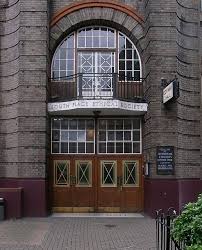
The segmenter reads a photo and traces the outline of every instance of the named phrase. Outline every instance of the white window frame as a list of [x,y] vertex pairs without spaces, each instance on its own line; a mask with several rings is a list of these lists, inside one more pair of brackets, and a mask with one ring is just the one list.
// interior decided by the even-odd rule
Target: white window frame
[[[132,120],[136,119],[139,120],[140,124],[140,129],[136,129],[126,130],[124,128],[120,131],[126,132],[124,131],[131,131],[131,134],[133,134],[133,131],[139,131],[140,135],[140,141],[133,141],[131,138],[131,141],[127,141],[123,139],[123,141],[119,141],[123,143],[123,147],[124,149],[124,142],[131,142],[132,144],[132,152],[130,153],[125,153],[123,149],[123,153],[115,153],[117,152],[112,153],[108,153],[107,150],[107,141],[108,143],[107,133],[108,131],[112,131],[106,129],[106,140],[104,141],[99,141],[99,120],[101,120],[102,119],[98,119],[98,125],[97,132],[98,130],[97,137],[97,153],[100,155],[115,155],[119,154],[124,155],[129,155],[133,154],[141,155],[142,153],[142,122],[140,118],[118,118],[118,117],[115,119],[120,120],[118,119],[125,120]],[[106,153],[104,153],[100,152],[99,147],[100,142],[103,143],[105,142],[106,146]],[[136,142],[140,144],[140,152],[133,152],[133,143],[135,143]],[[115,148],[116,146],[116,142],[120,142],[115,139],[116,140],[112,141],[115,145]],[[104,118],[104,120],[113,120],[110,118]],[[118,130],[111,130],[113,131],[117,131]],[[115,149],[116,152],[116,148]]]
[[[133,66],[131,71],[134,73],[135,71],[139,71],[140,73],[140,80],[141,82],[142,74],[142,64],[140,55],[136,47],[132,41],[124,34],[117,30],[110,27],[104,26],[87,26],[79,30],[78,28],[78,30],[71,33],[64,39],[62,41],[58,46],[53,56],[52,62],[51,65],[51,76],[53,79],[53,67],[55,58],[57,53],[60,49],[62,45],[68,38],[69,37],[73,36],[74,42],[74,59],[73,57],[74,62],[73,73],[76,74],[80,72],[77,72],[79,67],[78,68],[78,64],[76,68],[76,62],[77,54],[78,50],[85,51],[91,49],[96,52],[96,49],[103,49],[103,53],[106,49],[110,52],[111,51],[116,51],[115,54],[115,62],[117,57],[118,66],[117,64],[117,66],[114,73],[116,73],[120,74],[119,69],[119,54],[120,50],[119,41],[119,36],[123,36],[125,37],[125,41],[127,40],[131,43],[132,47],[133,50],[137,53],[140,66],[140,70],[135,70],[134,65],[133,58],[131,60]],[[115,31],[114,32],[115,42],[114,40],[115,47],[78,47],[78,35],[81,30],[91,29],[95,28],[99,28],[99,29],[103,28],[111,30]],[[58,78],[60,79],[54,79],[57,81],[62,81],[63,79]],[[126,66],[126,58],[125,61],[125,72],[127,71]],[[67,69],[66,67],[66,71],[67,73]],[[60,78],[60,74],[59,72],[59,76]],[[138,82],[140,81],[136,81],[134,82]],[[65,59],[68,60],[68,58]]]
[[[68,152],[66,153],[61,152],[61,143],[66,141],[62,141],[61,138],[61,131],[65,129],[61,129],[61,121],[63,118],[58,118],[59,121],[60,119],[60,129],[57,129],[58,130],[60,131],[60,137],[59,141],[54,141],[52,140],[53,136],[53,131],[56,130],[55,128],[54,130],[52,124],[54,119],[58,119],[53,117],[51,120],[51,154],[57,154],[55,155],[62,154],[69,154],[67,155],[75,154],[73,155],[78,154],[85,155],[87,154],[92,155],[90,154],[95,154],[95,120],[92,118],[77,118],[71,117],[73,118],[68,117],[67,119],[65,116],[64,119],[70,120],[74,119],[77,120],[77,124],[78,126],[78,120],[85,120],[85,121],[89,120],[93,120],[94,125],[94,129],[93,133],[94,139],[93,141],[88,141],[86,140],[81,142],[85,143],[85,152],[83,153],[79,153],[78,150],[78,140],[74,141],[67,140],[66,143],[68,143]],[[69,152],[69,143],[77,143],[77,149],[75,153]],[[86,152],[86,144],[88,143],[93,143],[93,152],[91,153]],[[53,144],[54,142],[59,143],[59,152],[57,153],[53,152]],[[76,128],[75,131],[79,132],[80,131],[77,126],[77,130]],[[87,131],[87,127],[85,125],[85,131]],[[68,132],[72,130],[67,129]],[[82,129],[81,131],[83,131]]]

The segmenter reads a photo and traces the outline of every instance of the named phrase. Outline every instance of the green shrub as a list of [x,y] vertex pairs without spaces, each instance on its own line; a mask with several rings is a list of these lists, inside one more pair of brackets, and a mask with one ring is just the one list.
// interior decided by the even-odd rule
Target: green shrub
[[196,203],[188,203],[185,207],[181,215],[176,218],[173,223],[172,228],[172,234],[175,240],[178,241],[184,241],[186,245],[187,246],[191,246],[186,249],[189,250],[202,250],[202,194],[200,194]]
[[194,245],[187,247],[186,250],[202,250],[202,246],[197,245]]

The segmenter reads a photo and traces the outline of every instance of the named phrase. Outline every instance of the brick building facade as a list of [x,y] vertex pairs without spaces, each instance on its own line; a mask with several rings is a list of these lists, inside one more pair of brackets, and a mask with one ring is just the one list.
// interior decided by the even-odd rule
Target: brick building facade
[[[121,155],[114,151],[107,161],[116,162],[117,166],[122,159],[127,162],[139,161],[139,181],[134,180],[134,185],[137,181],[141,187],[141,192],[135,189],[127,204],[133,204],[133,195],[140,195],[138,199],[141,204],[136,210],[145,212],[152,215],[156,209],[173,206],[179,209],[187,202],[194,200],[202,189],[201,136],[201,52],[200,1],[175,0],[95,1],[33,0],[29,1],[21,0],[2,0],[0,4],[0,196],[6,199],[7,217],[34,216],[46,216],[53,206],[59,210],[69,207],[79,207],[79,201],[65,204],[64,185],[61,190],[59,180],[55,180],[54,173],[61,175],[55,164],[59,161],[68,165],[69,169],[66,174],[70,182],[71,171],[70,166],[75,156],[75,161],[90,160],[92,167],[91,174],[98,183],[90,185],[95,191],[89,194],[97,196],[94,200],[99,200],[99,194],[93,194],[100,191],[98,176],[93,173],[96,163],[99,168],[98,159],[104,163],[106,154],[99,156],[99,150],[96,145],[100,132],[96,135],[101,120],[111,118],[116,119],[115,124],[121,119],[138,118],[141,122],[140,149],[137,155],[134,149],[127,154],[123,151]],[[74,99],[54,99],[53,92],[57,90],[57,79],[53,77],[53,66],[52,61],[56,60],[56,53],[64,41],[74,33],[75,44],[82,31],[86,33],[90,32],[99,31],[99,38],[103,32],[109,36],[106,48],[101,47],[97,49],[85,46],[86,51],[77,44],[75,50],[75,58],[81,53],[82,57],[90,52],[95,61],[99,62],[98,57],[110,56],[111,64],[108,72],[109,82],[113,77],[114,73],[118,74],[125,70],[127,76],[127,70],[118,68],[121,63],[118,44],[110,50],[109,42],[111,33],[116,34],[117,39],[124,37],[125,41],[130,41],[131,51],[137,51],[138,57],[137,61],[141,61],[140,76],[133,82],[141,82],[144,93],[141,100],[125,98],[116,98],[113,87],[110,100],[144,105],[148,104],[147,110],[134,110],[117,108],[117,112],[111,109],[97,107],[87,110],[77,107],[71,109],[65,108],[51,109],[51,104],[65,103],[69,105]],[[66,119],[77,119],[77,131],[79,126],[79,119],[84,116],[87,125],[88,119],[98,119],[98,124],[93,129],[95,133],[94,140],[95,151],[82,157],[76,150],[70,157],[70,151],[62,153],[59,148],[54,157],[53,147],[59,142],[53,143],[54,121]],[[157,169],[157,150],[159,146],[169,146],[174,147],[174,172],[170,174],[158,174]],[[162,84],[178,77],[180,97],[165,105],[162,101],[163,88]],[[126,207],[115,202],[110,205],[104,204],[114,212],[113,207],[124,207],[124,211],[133,211],[133,205]],[[115,176],[114,188],[119,186],[118,195],[130,184],[126,180],[121,188],[117,180],[119,176]],[[151,167],[149,176],[142,177],[142,166],[147,164]],[[67,188],[72,188],[71,193],[76,196],[77,189],[73,184],[78,181],[78,176]],[[89,207],[95,211],[99,211],[99,205],[85,205],[80,207]],[[75,65],[73,75],[81,73],[85,77],[83,71],[78,71]],[[118,82],[128,82],[128,80],[118,78]],[[97,78],[97,72],[93,71],[93,79]],[[91,102],[93,98],[81,97],[86,100]],[[77,64],[81,68],[80,59],[75,60]],[[100,64],[91,66],[99,70]],[[133,173],[131,168],[128,173],[130,177]],[[78,98],[80,93],[78,87],[76,93]],[[130,72],[138,72],[133,67]],[[110,98],[101,98],[108,102]],[[59,187],[55,190],[56,183]],[[124,67],[128,67],[127,61]],[[116,129],[112,133],[118,133]],[[134,138],[131,140],[134,146]],[[122,200],[126,199],[127,193]]]

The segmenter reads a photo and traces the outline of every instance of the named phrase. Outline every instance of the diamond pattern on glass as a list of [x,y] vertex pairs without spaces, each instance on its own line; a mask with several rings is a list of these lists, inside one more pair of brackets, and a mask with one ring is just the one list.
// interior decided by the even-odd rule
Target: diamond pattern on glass
[[91,186],[92,182],[91,177],[91,172],[92,162],[90,161],[78,161],[76,162],[77,180],[77,185],[80,186]]
[[82,73],[82,95],[85,96],[91,97],[100,96],[109,96],[111,97],[113,93],[112,84],[112,79],[113,81],[112,74],[111,74],[114,70],[114,53],[112,52],[108,53],[104,52],[94,52],[90,53],[84,52],[80,52],[78,55],[79,60],[78,70],[79,68],[79,73]]
[[138,165],[137,161],[124,161],[123,164],[124,183],[124,185],[129,186],[138,186]]
[[54,178],[55,182],[55,185],[60,186],[65,186],[69,185],[69,161],[56,160],[55,162],[54,160],[54,168],[55,174]]
[[117,182],[116,175],[116,161],[101,161],[101,174],[102,182],[102,186],[116,186]]

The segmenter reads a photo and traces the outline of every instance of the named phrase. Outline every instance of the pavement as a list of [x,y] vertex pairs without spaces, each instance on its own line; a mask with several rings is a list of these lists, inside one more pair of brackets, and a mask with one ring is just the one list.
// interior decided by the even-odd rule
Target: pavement
[[15,220],[0,221],[0,249],[3,250],[79,250],[155,250],[155,220],[145,216],[129,217],[78,217],[55,217],[51,216],[44,218],[26,218]]

